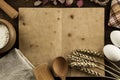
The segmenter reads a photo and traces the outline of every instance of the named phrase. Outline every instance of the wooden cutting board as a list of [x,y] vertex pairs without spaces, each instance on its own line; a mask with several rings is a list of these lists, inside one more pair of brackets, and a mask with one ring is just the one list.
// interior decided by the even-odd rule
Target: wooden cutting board
[[[20,49],[29,60],[36,66],[42,63],[48,62],[51,63],[51,62],[55,57],[60,56],[65,56],[75,49],[91,49],[97,51],[102,51],[102,49],[104,45],[104,9],[102,8],[20,8],[19,11],[19,47]],[[86,76],[86,74],[75,71],[71,71],[70,69],[68,76]],[[100,72],[104,75],[104,71],[101,71],[97,70]],[[104,60],[99,60],[103,63],[104,63]]]

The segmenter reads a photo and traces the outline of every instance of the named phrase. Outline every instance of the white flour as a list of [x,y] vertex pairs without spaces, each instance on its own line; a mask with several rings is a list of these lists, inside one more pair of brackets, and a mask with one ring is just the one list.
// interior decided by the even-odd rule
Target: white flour
[[0,49],[4,47],[4,45],[5,47],[8,42],[9,40],[9,31],[7,27],[5,25],[1,24],[0,25]]

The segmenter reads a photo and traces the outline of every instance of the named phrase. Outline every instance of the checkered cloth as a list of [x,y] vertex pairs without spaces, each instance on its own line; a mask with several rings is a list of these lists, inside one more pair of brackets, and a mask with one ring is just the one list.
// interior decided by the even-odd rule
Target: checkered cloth
[[110,26],[117,27],[115,28],[120,28],[120,0],[112,0],[111,9],[110,14],[110,18],[108,24]]

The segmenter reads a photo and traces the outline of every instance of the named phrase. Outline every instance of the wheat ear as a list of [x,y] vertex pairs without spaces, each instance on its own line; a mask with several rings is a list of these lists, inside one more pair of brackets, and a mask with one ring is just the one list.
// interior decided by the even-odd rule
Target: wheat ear
[[87,49],[76,49],[78,50],[74,50],[80,53],[82,53],[91,55],[96,56],[102,58],[104,57],[104,53],[103,55],[102,53],[91,50]]
[[97,65],[98,64],[105,66],[110,69],[114,71],[115,71],[115,72],[120,74],[120,72],[109,66],[99,62],[92,62],[88,60],[86,60],[82,58],[72,55],[68,55],[67,58],[69,62],[80,62],[89,63],[90,66],[88,67],[96,67],[98,66],[93,66],[93,64]]
[[97,62],[97,60],[93,57],[83,54],[78,53],[80,52],[74,51],[73,50],[72,55],[85,59],[93,62]]
[[71,62],[70,65],[74,65],[76,67],[97,67],[97,65],[95,63],[91,62],[86,62],[82,61],[84,62]]
[[102,74],[95,71],[88,68],[86,68],[80,67],[82,68],[78,67],[76,68],[75,66],[71,65],[73,69],[75,69],[86,73],[94,76],[102,76]]
[[[76,65],[77,65],[83,67],[96,67],[97,65],[93,62],[80,58],[72,55],[68,55],[68,59],[67,57],[68,61],[69,62],[73,64],[72,62],[74,62],[75,63],[76,61]],[[79,64],[80,65],[78,65],[78,64]]]
[[[114,73],[108,70],[103,69],[102,67],[97,66],[97,65],[93,64],[92,65],[88,63],[84,63],[84,62],[82,62],[80,63],[80,62],[71,62],[69,65],[71,66],[72,68],[83,70],[85,69],[85,70],[92,70],[86,67],[91,67],[92,66],[92,67],[96,67],[97,68],[107,72],[108,73],[114,76],[115,78],[120,78],[120,76],[117,75]],[[93,71],[93,70],[92,71]],[[95,72],[95,71],[94,71]],[[92,74],[92,73],[91,74]]]

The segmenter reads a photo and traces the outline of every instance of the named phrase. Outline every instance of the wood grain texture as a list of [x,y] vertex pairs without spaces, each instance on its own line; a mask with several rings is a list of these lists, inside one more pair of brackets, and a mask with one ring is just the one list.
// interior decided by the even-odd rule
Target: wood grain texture
[[[119,29],[111,27],[108,27],[107,23],[109,18],[110,6],[112,0],[110,0],[110,1],[107,6],[104,7],[100,6],[99,5],[92,2],[89,1],[91,0],[84,0],[84,6],[83,7],[85,8],[92,7],[90,8],[95,7],[99,8],[97,7],[102,8],[100,7],[105,8],[105,33],[104,31],[105,35],[105,41],[104,39],[105,44],[111,44],[110,37],[109,36],[111,31],[115,30],[119,30]],[[34,0],[28,0],[30,1],[24,0],[4,0],[13,7],[18,10],[18,8],[23,7],[34,7],[33,4]],[[6,19],[7,20],[13,24],[15,28],[17,33],[17,37],[16,42],[13,48],[19,47],[18,38],[18,19],[13,20],[9,17],[1,10],[0,11],[0,18]],[[71,77],[67,79],[73,80],[77,79],[76,80],[82,79],[83,80],[89,80],[87,79],[91,80],[95,79],[99,80],[103,79],[101,80],[107,80],[103,78],[98,78],[92,77],[94,78],[86,77],[82,77],[78,78],[80,77],[74,78],[76,77]],[[110,66],[112,66],[109,62],[105,61],[106,64]],[[48,7],[47,5],[43,6],[42,5],[37,8],[45,7]],[[74,5],[70,7],[72,8],[73,7],[77,8],[74,6]],[[120,66],[120,63],[117,63],[118,66]],[[61,7],[59,4],[57,7]],[[106,73],[106,75],[110,76],[110,75]],[[3,55],[0,55],[1,58]],[[66,6],[62,6],[62,8],[64,7]],[[60,80],[58,78],[55,79]],[[48,6],[50,7],[52,6]],[[54,7],[56,7],[55,5]]]
[[50,71],[50,70],[47,63],[43,63],[45,64],[42,64],[38,66],[34,69],[34,73],[36,77],[36,80],[54,80],[54,79],[51,72]]
[[3,54],[12,48],[15,43],[16,39],[16,32],[12,24],[7,21],[3,19],[0,19],[0,24],[2,24],[6,25],[9,31],[9,41],[6,46],[1,49],[0,50],[0,54]]
[[8,16],[12,18],[12,19],[17,18],[18,14],[18,12],[12,7],[3,0],[0,0],[0,7]]
[[[60,9],[62,8],[20,8],[19,11],[19,47],[20,49],[29,60],[36,66],[42,63],[48,62],[50,63],[55,57],[60,56],[65,56],[69,54],[70,54],[71,51],[77,48],[78,49],[85,48],[92,49],[98,51],[102,51],[102,49],[104,45],[104,9],[102,8],[83,8],[79,9],[75,8],[70,9],[68,8]],[[69,76],[85,76],[87,75],[76,71],[70,71],[68,75]],[[103,70],[102,73],[103,74],[104,74]],[[99,60],[102,61],[103,63],[103,60]]]

